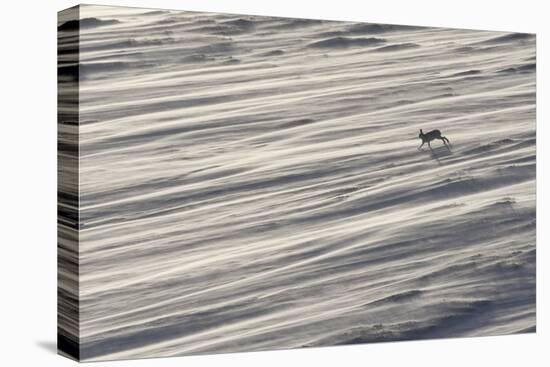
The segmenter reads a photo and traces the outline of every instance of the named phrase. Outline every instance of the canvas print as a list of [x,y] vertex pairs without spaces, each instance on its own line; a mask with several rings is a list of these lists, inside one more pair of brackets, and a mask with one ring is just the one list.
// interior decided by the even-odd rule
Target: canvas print
[[135,8],[82,5],[59,12],[58,26],[58,234],[58,343],[60,354],[83,361],[92,361],[286,349],[411,340],[535,333],[536,193],[536,59],[535,34]]

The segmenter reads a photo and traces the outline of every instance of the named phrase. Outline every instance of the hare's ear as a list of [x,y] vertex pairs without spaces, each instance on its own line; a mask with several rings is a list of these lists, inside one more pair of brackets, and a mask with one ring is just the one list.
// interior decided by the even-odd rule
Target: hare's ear
[[420,130],[420,134],[422,134],[423,133],[421,128]]

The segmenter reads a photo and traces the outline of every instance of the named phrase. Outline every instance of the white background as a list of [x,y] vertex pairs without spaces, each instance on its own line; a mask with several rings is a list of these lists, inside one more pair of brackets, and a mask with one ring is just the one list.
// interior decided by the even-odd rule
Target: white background
[[[77,4],[71,1],[31,1],[9,0],[2,3],[0,53],[0,87],[2,92],[0,120],[0,262],[1,281],[0,304],[0,366],[69,366],[77,363],[55,355],[56,325],[56,19],[58,11]],[[314,18],[513,31],[537,33],[537,134],[538,138],[537,179],[538,206],[537,233],[537,308],[538,312],[537,333],[526,335],[393,343],[300,350],[99,363],[93,366],[171,366],[184,364],[188,366],[283,366],[300,365],[331,366],[335,365],[358,366],[370,365],[445,366],[541,366],[550,360],[549,353],[543,347],[550,348],[548,278],[549,253],[545,245],[549,237],[548,192],[541,188],[549,186],[548,171],[550,136],[544,119],[548,114],[548,103],[549,31],[548,13],[542,0],[489,1],[359,0],[314,1],[282,0],[238,0],[122,1],[96,1],[101,4]]]

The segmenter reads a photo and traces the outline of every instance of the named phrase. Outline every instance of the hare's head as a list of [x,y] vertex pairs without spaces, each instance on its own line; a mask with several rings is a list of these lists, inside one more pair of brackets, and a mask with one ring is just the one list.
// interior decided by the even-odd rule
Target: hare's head
[[418,137],[421,138],[424,136],[422,129],[420,129],[420,133],[419,133]]

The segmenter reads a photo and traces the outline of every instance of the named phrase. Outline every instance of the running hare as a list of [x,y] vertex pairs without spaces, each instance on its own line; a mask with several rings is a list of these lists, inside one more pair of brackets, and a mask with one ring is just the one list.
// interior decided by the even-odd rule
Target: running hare
[[442,136],[440,130],[433,130],[425,134],[423,133],[422,129],[420,129],[420,133],[418,137],[422,140],[422,144],[417,148],[419,149],[426,143],[427,143],[431,150],[431,147],[430,142],[435,139],[439,139],[443,141],[444,144],[448,147],[449,140],[446,137]]

